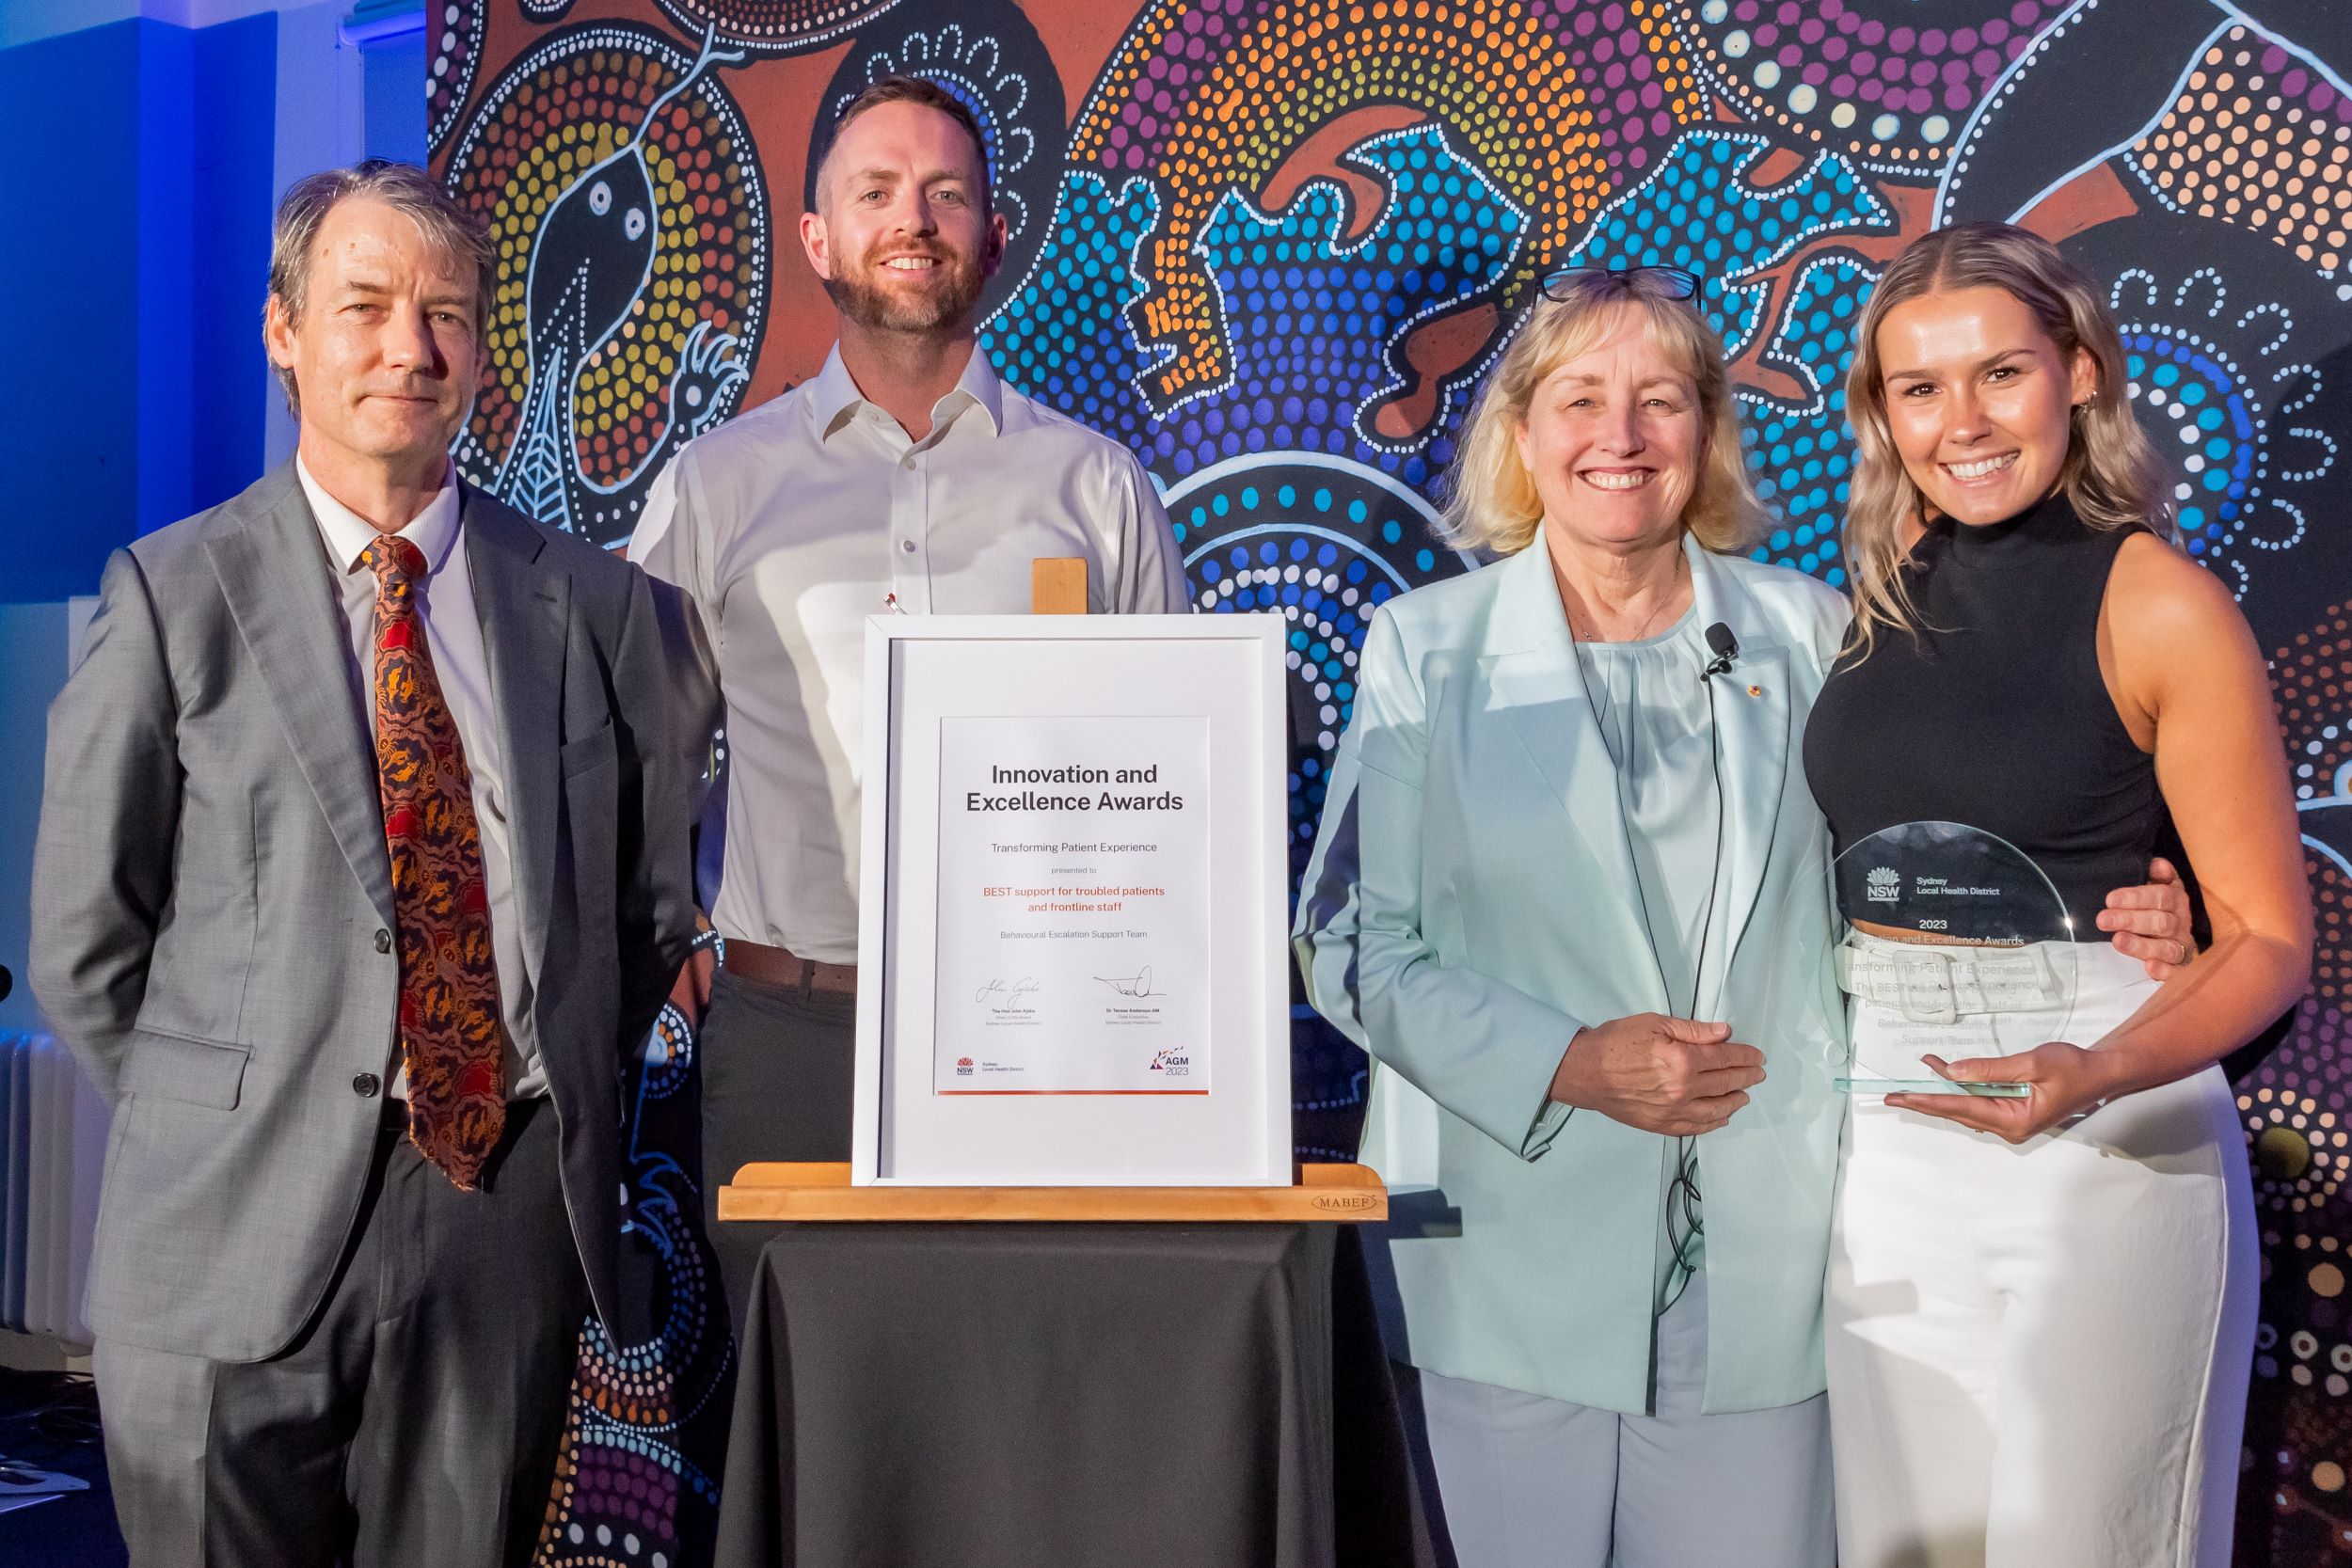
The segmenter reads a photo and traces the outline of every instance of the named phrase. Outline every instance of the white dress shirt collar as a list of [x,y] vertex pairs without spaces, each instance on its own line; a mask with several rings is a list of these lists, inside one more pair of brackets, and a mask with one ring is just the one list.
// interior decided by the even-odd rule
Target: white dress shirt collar
[[[990,435],[1001,434],[1004,417],[1002,385],[976,341],[958,383],[932,406],[932,438],[936,438],[967,407],[977,407],[986,415]],[[863,408],[872,407],[878,417],[897,425],[894,418],[866,398],[843,362],[836,343],[809,386],[809,408],[820,439],[832,436]]]
[[[295,461],[296,473],[337,571],[348,573],[359,565],[362,554],[380,535],[373,527],[326,491],[297,454]],[[460,519],[459,494],[453,470],[426,507],[396,534],[414,543],[425,557],[428,576],[439,572],[457,538]]]

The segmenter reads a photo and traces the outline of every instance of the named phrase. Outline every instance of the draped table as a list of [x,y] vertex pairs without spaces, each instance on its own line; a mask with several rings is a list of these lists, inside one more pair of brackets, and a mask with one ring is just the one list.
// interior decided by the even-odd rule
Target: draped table
[[745,1324],[718,1530],[719,1568],[1073,1568],[1150,1562],[1156,1568],[1424,1568],[1432,1560],[1354,1227],[1331,1224],[803,1223],[780,1226],[763,1252]]

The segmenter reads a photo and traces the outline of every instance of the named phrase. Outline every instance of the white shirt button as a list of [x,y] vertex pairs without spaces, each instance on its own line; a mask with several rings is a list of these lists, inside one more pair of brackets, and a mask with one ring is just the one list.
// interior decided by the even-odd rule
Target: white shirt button
[[900,546],[903,552],[911,554],[915,552],[917,546],[912,539],[901,540]]

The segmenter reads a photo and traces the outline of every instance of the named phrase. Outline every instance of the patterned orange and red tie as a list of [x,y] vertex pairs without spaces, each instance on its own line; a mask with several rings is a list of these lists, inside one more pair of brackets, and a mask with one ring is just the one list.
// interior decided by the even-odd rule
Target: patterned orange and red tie
[[477,822],[461,739],[437,679],[413,595],[427,563],[412,542],[393,536],[372,543],[364,557],[376,577],[373,675],[379,789],[392,875],[400,967],[399,1029],[407,1078],[408,1137],[459,1189],[472,1190],[503,1129],[504,1093],[500,999]]

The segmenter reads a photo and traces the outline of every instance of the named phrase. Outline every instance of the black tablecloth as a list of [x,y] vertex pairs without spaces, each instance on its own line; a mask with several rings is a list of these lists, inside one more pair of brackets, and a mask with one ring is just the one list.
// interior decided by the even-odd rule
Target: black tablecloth
[[718,1568],[1366,1568],[1430,1562],[1387,1365],[1377,1338],[1357,1238],[1338,1225],[869,1224],[787,1226],[766,1248],[745,1325],[719,1525]]

